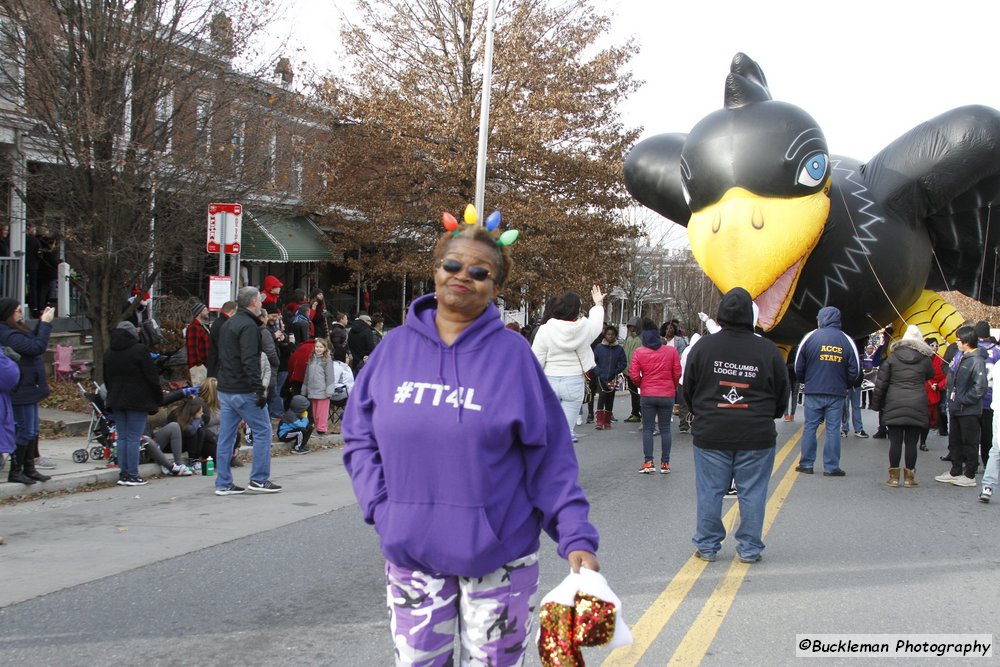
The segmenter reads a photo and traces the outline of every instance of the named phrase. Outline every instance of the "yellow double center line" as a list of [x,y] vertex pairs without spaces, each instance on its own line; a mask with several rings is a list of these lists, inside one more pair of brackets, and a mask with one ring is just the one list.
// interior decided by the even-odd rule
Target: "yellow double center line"
[[[659,635],[709,563],[692,555],[666,588],[632,627],[633,642],[630,646],[617,649],[602,663],[604,667],[623,667],[636,665]],[[710,597],[675,651],[670,661],[670,665],[698,664],[706,653],[734,599],[750,566],[734,558],[724,577]],[[766,505],[762,536],[766,536],[789,493],[796,478],[794,467],[790,465],[783,478],[771,495]],[[772,478],[799,442],[802,428],[777,452],[773,468]],[[738,504],[734,504],[723,518],[727,534],[732,534],[738,515]]]

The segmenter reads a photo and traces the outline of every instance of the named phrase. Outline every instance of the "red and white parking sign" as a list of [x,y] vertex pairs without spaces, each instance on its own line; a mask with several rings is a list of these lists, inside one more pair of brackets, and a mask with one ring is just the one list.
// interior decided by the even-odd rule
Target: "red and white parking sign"
[[[225,254],[240,254],[241,227],[243,210],[241,204],[235,203],[211,203],[208,207],[207,240],[206,248],[208,253],[220,253],[224,244]],[[225,238],[221,238],[224,230]]]

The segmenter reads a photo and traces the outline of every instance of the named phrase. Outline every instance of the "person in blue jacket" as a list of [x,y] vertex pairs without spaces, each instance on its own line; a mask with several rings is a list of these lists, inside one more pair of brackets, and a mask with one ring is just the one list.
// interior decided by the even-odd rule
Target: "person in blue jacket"
[[308,441],[313,431],[309,416],[310,403],[309,399],[301,395],[295,395],[290,400],[289,409],[285,411],[279,423],[277,434],[280,441],[292,443],[292,454],[308,454]]
[[627,356],[623,347],[619,344],[617,327],[609,324],[604,329],[602,340],[594,348],[596,367],[594,371],[597,375],[600,392],[598,399],[596,416],[597,420],[596,429],[611,429],[611,420],[613,416],[613,408],[615,396],[617,389],[616,382],[617,376],[627,368]]
[[858,352],[852,339],[841,330],[841,313],[837,307],[827,306],[820,309],[817,316],[819,328],[808,333],[801,341],[795,360],[795,373],[803,388],[805,421],[801,444],[800,460],[796,470],[801,473],[812,474],[817,450],[816,433],[821,422],[826,422],[826,438],[823,452],[824,476],[840,477],[846,474],[840,467],[840,428],[846,394],[848,389],[859,384],[861,380],[861,368]]
[[11,461],[19,466],[23,477],[40,482],[49,481],[50,477],[37,471],[36,460],[40,458],[38,443],[39,421],[39,403],[49,395],[49,390],[43,356],[48,344],[55,311],[50,307],[44,308],[33,331],[25,323],[21,304],[13,298],[1,298],[0,303],[0,345],[8,349],[8,353],[15,357],[20,371],[20,378],[10,396],[16,428],[16,449]]
[[[433,253],[435,292],[413,300],[404,325],[388,332],[357,378],[343,419],[344,459],[365,522],[374,525],[384,557],[391,630],[398,664],[519,664],[533,638],[534,597],[538,587],[540,535],[544,529],[574,572],[583,567],[597,571],[598,532],[588,519],[589,504],[578,482],[578,465],[563,409],[533,352],[520,335],[506,328],[494,303],[511,271],[511,251],[482,226],[463,226],[460,231],[443,235]],[[461,657],[454,657],[455,632],[461,633]]]

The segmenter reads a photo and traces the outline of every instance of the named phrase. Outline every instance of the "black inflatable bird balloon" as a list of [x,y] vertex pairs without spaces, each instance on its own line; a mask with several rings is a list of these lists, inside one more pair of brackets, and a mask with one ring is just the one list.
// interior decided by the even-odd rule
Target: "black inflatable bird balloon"
[[1000,209],[1000,112],[986,106],[962,106],[923,123],[888,145],[867,163],[830,154],[822,130],[809,114],[794,105],[772,99],[761,67],[744,54],[736,54],[725,83],[725,107],[705,117],[687,134],[661,134],[634,146],[625,163],[625,186],[637,201],[686,228],[693,254],[707,275],[724,293],[736,285],[748,289],[761,310],[758,324],[778,343],[793,344],[816,325],[817,310],[829,304],[841,309],[844,331],[857,338],[892,322],[917,324],[926,335],[934,332],[951,340],[961,318],[931,290],[958,290],[985,303],[995,303],[1000,215],[991,220],[992,207]]

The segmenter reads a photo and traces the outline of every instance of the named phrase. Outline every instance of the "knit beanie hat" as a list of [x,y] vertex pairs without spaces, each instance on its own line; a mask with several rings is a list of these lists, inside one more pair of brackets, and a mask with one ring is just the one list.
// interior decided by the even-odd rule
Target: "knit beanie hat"
[[906,329],[903,336],[903,340],[923,342],[923,337],[920,330],[917,326],[913,325],[909,325]]
[[125,330],[137,339],[139,338],[138,331],[135,325],[131,322],[126,320],[119,323],[116,328]]
[[6,321],[15,311],[20,304],[17,299],[9,298],[0,298],[0,321]]
[[191,309],[192,313],[192,318],[195,318],[206,308],[205,304],[199,302],[193,305]]
[[296,395],[291,398],[289,404],[290,410],[296,413],[300,413],[309,410],[309,400],[304,396],[300,395]]

